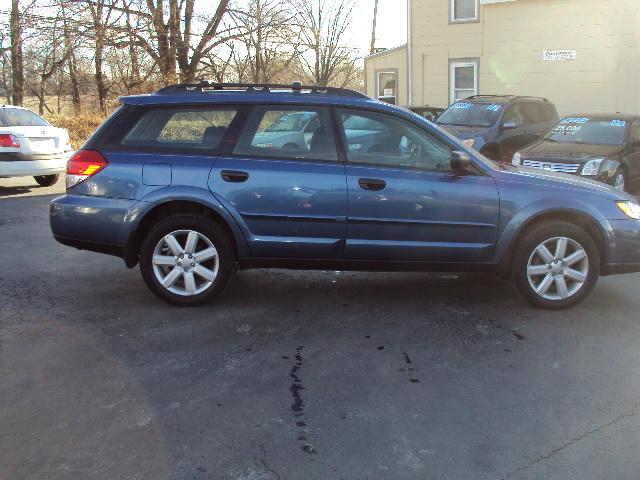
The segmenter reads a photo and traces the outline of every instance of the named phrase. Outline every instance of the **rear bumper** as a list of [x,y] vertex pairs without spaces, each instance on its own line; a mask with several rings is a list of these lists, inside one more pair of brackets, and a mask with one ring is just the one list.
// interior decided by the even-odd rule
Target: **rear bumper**
[[60,243],[77,248],[115,255],[123,257],[129,233],[128,228],[130,224],[128,216],[131,208],[136,202],[135,200],[116,199],[112,198],[70,195],[64,195],[53,200],[50,205],[50,225],[54,238]]
[[31,176],[50,175],[62,173],[66,170],[66,164],[72,152],[68,152],[60,154],[25,154],[17,152],[15,153],[0,153],[0,177],[10,177]]

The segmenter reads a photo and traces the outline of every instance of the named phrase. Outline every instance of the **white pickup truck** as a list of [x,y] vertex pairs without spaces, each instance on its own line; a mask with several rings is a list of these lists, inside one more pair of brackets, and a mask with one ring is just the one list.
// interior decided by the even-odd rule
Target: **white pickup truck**
[[65,171],[67,161],[72,151],[67,130],[53,126],[37,114],[25,108],[2,105],[0,109],[0,177],[16,177],[33,176],[37,183],[42,186],[50,186],[56,183],[60,173]]

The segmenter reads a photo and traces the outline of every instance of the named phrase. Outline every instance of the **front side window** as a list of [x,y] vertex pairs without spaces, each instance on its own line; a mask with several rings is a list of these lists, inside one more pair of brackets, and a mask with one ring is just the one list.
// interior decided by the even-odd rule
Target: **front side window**
[[557,124],[544,138],[548,141],[563,143],[605,145],[622,145],[624,142],[628,122],[621,119],[609,119],[582,117],[566,117]]
[[461,61],[459,62],[452,62],[450,66],[450,102],[451,104],[477,94],[478,92],[478,64],[474,61]]
[[443,142],[428,133],[406,121],[392,116],[373,112],[366,112],[354,110],[340,110],[339,114],[340,122],[347,142],[347,160],[351,163],[376,165],[394,168],[414,168],[441,171],[450,171],[451,148]]
[[242,155],[275,158],[310,159],[333,161],[338,161],[337,153],[328,110],[323,108],[273,107],[255,107],[252,112],[241,134],[233,153],[237,155]]
[[186,109],[162,108],[160,109],[153,109],[143,113],[132,129],[123,137],[121,144],[128,147],[136,147],[160,149],[200,150],[211,150],[217,148],[237,112],[235,109],[218,109],[194,108]]
[[378,86],[377,99],[381,101],[395,105],[397,102],[397,74],[394,72],[378,72]]
[[451,0],[451,21],[453,22],[478,21],[478,0]]
[[530,118],[526,116],[525,112],[525,108],[524,104],[515,104],[508,107],[505,113],[503,120],[503,124],[514,124],[517,128],[533,123]]
[[31,126],[51,126],[48,122],[38,115],[28,110],[15,108],[5,108],[0,110],[0,127]]

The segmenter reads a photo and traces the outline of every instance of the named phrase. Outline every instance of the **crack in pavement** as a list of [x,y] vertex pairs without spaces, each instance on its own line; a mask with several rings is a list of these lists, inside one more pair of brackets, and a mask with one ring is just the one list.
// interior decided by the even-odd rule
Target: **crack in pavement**
[[259,458],[261,464],[266,471],[272,474],[276,477],[277,480],[282,480],[282,478],[278,472],[272,467],[269,464],[266,459],[266,451],[264,446],[259,444],[259,448],[261,452],[261,454]]
[[531,467],[543,461],[547,460],[584,439],[605,429],[618,423],[620,420],[634,416],[640,407],[640,402],[633,405],[630,412],[620,415],[613,420],[596,428],[587,431],[577,437],[573,438],[567,442],[551,451],[547,454],[540,456],[531,462],[521,466],[503,476],[501,480],[507,480],[518,473]]

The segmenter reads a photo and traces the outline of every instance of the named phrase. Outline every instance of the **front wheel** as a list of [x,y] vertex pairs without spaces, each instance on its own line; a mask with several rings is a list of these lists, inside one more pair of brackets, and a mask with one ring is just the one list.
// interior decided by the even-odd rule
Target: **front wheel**
[[570,223],[556,221],[537,224],[530,228],[525,234],[516,249],[513,267],[514,279],[517,289],[529,302],[539,307],[551,309],[561,309],[570,307],[580,302],[590,293],[598,279],[600,258],[597,246],[589,234],[582,229]]
[[35,181],[41,186],[46,187],[52,186],[57,182],[59,178],[59,177],[58,173],[54,175],[53,175],[34,176]]
[[222,292],[229,282],[235,265],[235,257],[232,242],[222,227],[205,216],[197,214],[186,213],[172,215],[161,221],[150,230],[143,241],[140,257],[140,269],[145,282],[154,294],[171,304],[183,306],[199,305],[211,300]]

